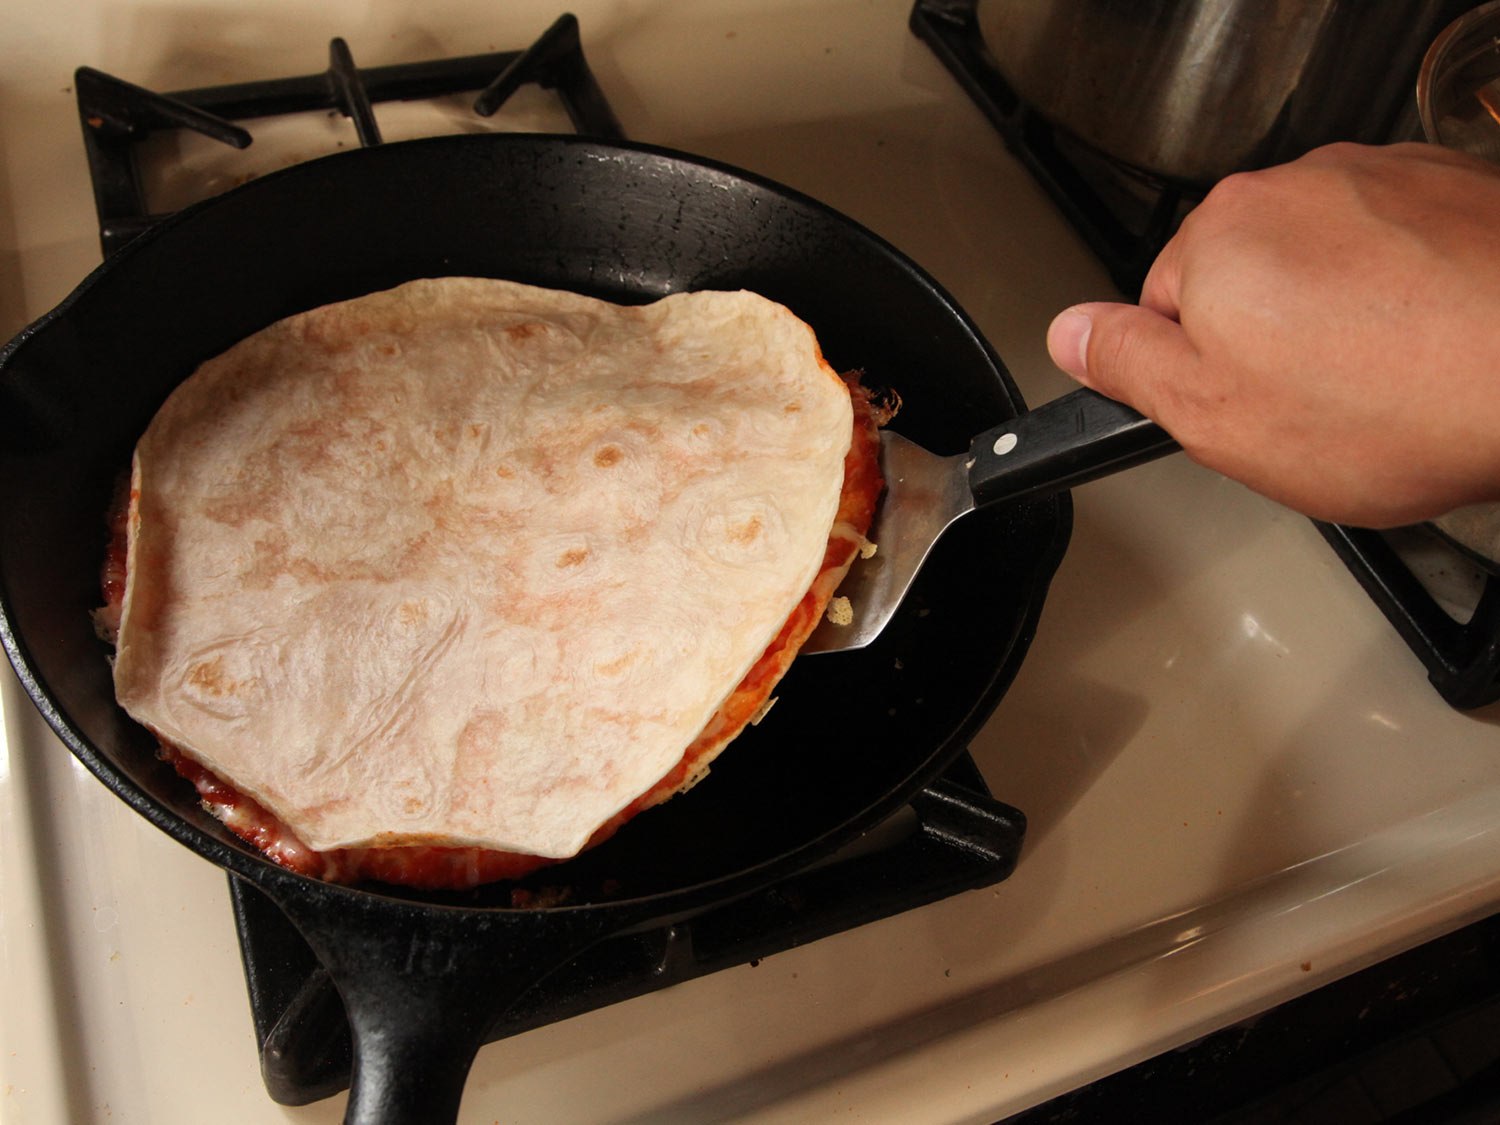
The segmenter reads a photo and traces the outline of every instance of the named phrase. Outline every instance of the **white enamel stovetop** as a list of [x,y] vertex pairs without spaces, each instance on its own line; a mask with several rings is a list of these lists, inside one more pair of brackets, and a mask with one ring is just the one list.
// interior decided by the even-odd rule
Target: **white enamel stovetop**
[[[1031,829],[1019,869],[1006,883],[484,1048],[469,1079],[466,1122],[990,1121],[1183,1042],[1495,910],[1500,901],[1500,712],[1454,714],[1309,523],[1177,457],[1076,491],[1076,529],[1025,669],[973,750],[996,795],[1029,813]],[[935,275],[979,323],[1033,403],[1067,388],[1046,359],[1042,335],[1052,313],[1072,301],[1111,294],[1105,275],[906,24],[908,0],[526,0],[512,3],[273,0],[9,0],[0,38],[0,335],[8,336],[62,298],[99,258],[71,85],[80,63],[162,90],[319,71],[337,34],[365,65],[523,47],[565,9],[579,15],[589,58],[631,137],[721,158],[810,192],[883,234]],[[146,824],[71,761],[6,674],[0,800],[0,1120],[10,1123],[334,1122],[343,1099],[295,1110],[275,1106],[262,1089],[223,874]]]

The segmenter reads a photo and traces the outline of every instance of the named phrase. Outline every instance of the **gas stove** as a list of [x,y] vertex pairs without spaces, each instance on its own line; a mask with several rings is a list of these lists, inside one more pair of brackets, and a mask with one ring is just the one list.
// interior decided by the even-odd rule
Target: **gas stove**
[[[582,966],[550,983],[558,1008],[516,1010],[475,1062],[463,1121],[798,1120],[993,1121],[1249,1016],[1492,912],[1500,901],[1500,776],[1493,706],[1461,715],[1431,689],[1425,670],[1312,524],[1178,458],[1077,489],[1073,535],[1024,668],[953,782],[1024,812],[997,836],[997,863],[972,880],[920,891],[894,908],[808,921],[778,902],[746,905],[778,914],[766,940],[726,924],[690,958],[682,935],[658,934],[616,952],[650,971],[623,985],[614,966]],[[335,147],[457,129],[610,130],[738,165],[808,193],[872,228],[935,275],[979,325],[1033,403],[1068,387],[1044,355],[1045,324],[1066,303],[1119,292],[1113,273],[909,25],[910,4],[713,2],[656,9],[612,2],[554,5],[457,3],[420,12],[289,2],[274,8],[19,1],[4,52],[12,93],[0,103],[0,192],[12,223],[1,227],[0,326],[7,337],[59,301],[115,243],[204,192]],[[315,971],[262,903],[138,818],[72,761],[7,677],[0,866],[5,888],[1,1089],[20,1121],[338,1120],[343,1109],[338,1090],[342,1051],[334,1018],[323,1059],[293,1059],[268,1091],[262,1050]],[[603,93],[609,117],[578,119],[569,93],[571,35],[588,55],[587,89]],[[126,143],[141,159],[97,197],[79,135],[110,168]],[[265,82],[290,99],[273,117],[240,117]],[[464,93],[407,86],[409,67],[438,69]],[[494,82],[509,94],[492,118],[474,114],[473,100]],[[179,104],[206,133],[176,127]]]

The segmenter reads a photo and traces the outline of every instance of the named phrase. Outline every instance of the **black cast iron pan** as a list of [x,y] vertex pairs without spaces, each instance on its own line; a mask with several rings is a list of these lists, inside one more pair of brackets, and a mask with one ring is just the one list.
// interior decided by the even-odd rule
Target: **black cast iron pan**
[[153,742],[115,707],[104,648],[91,631],[110,490],[140,432],[169,390],[203,360],[283,315],[427,275],[492,275],[635,301],[683,289],[748,287],[785,303],[814,327],[835,368],[864,368],[868,383],[896,388],[905,402],[894,428],[933,451],[962,451],[977,428],[1017,414],[1024,407],[1003,366],[965,316],[929,277],[869,232],[813,201],[751,175],[658,149],[572,138],[499,135],[440,138],[338,154],[264,178],[169,219],[118,252],[62,304],[0,351],[0,621],[5,647],[28,691],[67,747],[122,798],[174,838],[270,895],[302,931],[338,985],[353,1028],[356,1058],[348,1120],[434,1122],[455,1117],[467,1069],[497,1010],[552,968],[598,940],[687,917],[810,865],[880,822],[936,778],[989,713],[1016,672],[1071,526],[1065,494],[979,512],[943,540],[896,619],[868,650],[799,662],[780,689],[778,707],[725,754],[703,785],[632,823],[610,843],[537,879],[569,888],[567,905],[516,910],[505,887],[448,895],[330,886],[286,872],[243,847],[197,806],[192,790],[155,757]]

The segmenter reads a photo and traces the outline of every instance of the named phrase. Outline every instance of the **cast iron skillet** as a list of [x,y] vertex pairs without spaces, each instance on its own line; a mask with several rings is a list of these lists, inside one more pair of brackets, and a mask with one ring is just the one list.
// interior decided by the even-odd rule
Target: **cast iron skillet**
[[801,660],[779,690],[779,706],[729,750],[697,789],[638,819],[606,846],[537,880],[570,886],[567,905],[515,910],[504,887],[460,895],[330,886],[286,872],[245,848],[198,807],[192,789],[156,758],[151,739],[115,706],[104,647],[91,632],[110,489],[163,397],[200,362],[281,316],[425,275],[498,276],[630,302],[695,288],[750,288],[784,303],[815,327],[831,364],[898,390],[905,403],[894,428],[935,452],[960,452],[980,427],[1018,414],[1023,404],[1001,363],[953,301],[923,272],[869,232],[808,198],[740,171],[655,148],[564,137],[497,135],[437,138],[337,154],[253,182],[160,224],[102,265],[63,304],[0,350],[0,621],[5,647],[28,692],[67,747],[132,807],[179,841],[270,895],[302,931],[338,986],[352,1025],[356,1058],[348,1120],[433,1122],[454,1118],[472,1057],[499,1009],[550,970],[600,939],[683,919],[804,867],[870,829],[936,778],[998,702],[1020,662],[1071,526],[1066,495],[980,512],[946,536],[897,619],[869,650]]

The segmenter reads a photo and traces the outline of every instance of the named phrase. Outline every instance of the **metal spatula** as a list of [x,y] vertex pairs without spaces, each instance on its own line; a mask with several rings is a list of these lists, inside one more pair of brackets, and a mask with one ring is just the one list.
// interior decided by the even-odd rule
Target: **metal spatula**
[[802,648],[803,653],[832,652],[865,647],[877,638],[898,608],[934,544],[950,525],[974,509],[1068,488],[1179,450],[1179,446],[1164,430],[1129,407],[1082,388],[975,436],[967,453],[937,456],[894,432],[882,431],[880,460],[887,487],[867,538],[877,546],[874,556],[856,560],[837,593],[848,600],[854,619],[844,625],[825,618]]

